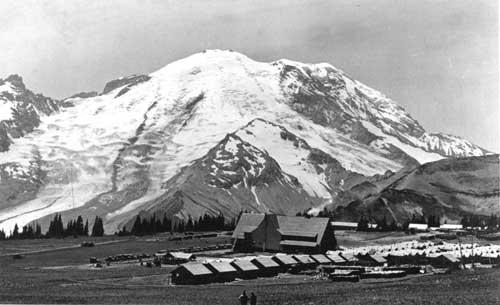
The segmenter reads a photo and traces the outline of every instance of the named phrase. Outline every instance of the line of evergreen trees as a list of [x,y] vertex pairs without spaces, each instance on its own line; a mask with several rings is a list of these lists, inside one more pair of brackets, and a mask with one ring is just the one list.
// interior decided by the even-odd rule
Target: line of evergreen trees
[[166,216],[166,214],[160,219],[154,215],[149,218],[141,218],[140,214],[136,218],[130,232],[124,227],[121,231],[115,233],[120,236],[133,235],[139,236],[146,235],[150,235],[163,232],[178,232],[195,231],[199,232],[208,231],[215,231],[234,230],[236,223],[236,219],[232,219],[230,222],[226,222],[224,215],[221,213],[215,216],[207,214],[200,216],[198,220],[189,217],[187,221],[181,220],[177,220],[173,221]]
[[[79,236],[89,236],[89,225],[87,220],[83,224],[83,219],[80,215],[74,220],[69,220],[65,227],[62,218],[60,214],[56,214],[50,222],[47,232],[44,235],[41,230],[41,226],[38,224],[34,225],[30,224],[23,226],[21,233],[18,226],[16,223],[8,239],[23,239],[46,238],[62,238],[70,236],[76,237]],[[104,235],[103,221],[101,217],[96,216],[92,230],[91,236],[96,237]],[[0,229],[0,240],[7,239],[5,232]]]
[[500,227],[500,218],[496,215],[491,214],[490,216],[472,215],[467,215],[462,218],[461,223],[462,224],[464,228],[469,227],[483,227],[487,226],[489,228],[496,228]]
[[[41,227],[39,224],[35,224],[35,225],[34,229],[32,225],[29,225],[23,226],[21,233],[17,224],[15,224],[14,230],[13,230],[11,235],[10,235],[9,239],[25,239],[40,238],[44,237],[41,231]],[[0,240],[8,239],[7,238],[5,232],[2,230],[0,230]]]
[[[178,232],[195,231],[199,232],[214,231],[227,231],[234,230],[238,218],[233,218],[231,221],[227,222],[223,214],[221,213],[217,215],[212,215],[206,214],[196,219],[189,217],[187,221],[181,220],[177,220],[173,221],[165,215],[160,219],[153,215],[151,218],[143,219],[138,215],[130,232],[125,227],[115,234],[120,236],[137,235],[135,236],[150,235],[163,232]],[[33,227],[32,224],[24,226],[21,232],[16,224],[8,239],[49,238],[62,238],[70,236],[76,237],[89,235],[89,225],[87,219],[84,224],[82,216],[78,216],[75,220],[69,220],[64,227],[61,214],[56,214],[50,222],[48,230],[44,235],[41,231],[41,226],[37,224]],[[90,235],[96,237],[104,235],[103,220],[98,216],[96,216]],[[7,238],[5,232],[0,229],[0,240]]]
[[[411,220],[404,221],[402,225],[395,223],[393,219],[389,223],[384,216],[383,220],[376,221],[377,225],[377,231],[390,231],[407,230],[410,223],[426,224],[430,227],[439,227],[442,223],[440,215],[430,215],[426,216],[417,214],[413,214]],[[467,215],[462,218],[461,223],[464,228],[471,227],[487,227],[491,230],[497,230],[500,226],[500,217],[493,214],[489,216],[479,215]],[[364,216],[361,217],[358,223],[358,231],[366,231],[375,230],[369,228],[369,220]],[[442,222],[446,224],[446,221]]]
[[[364,215],[361,216],[358,222],[357,231],[403,231],[408,229],[410,223],[426,224],[430,227],[439,227],[442,222],[440,215],[427,215],[413,214],[411,218],[406,220],[402,223],[398,223],[393,219],[388,220],[385,216],[380,220],[370,219]],[[497,230],[500,226],[500,217],[493,214],[489,216],[481,215],[469,215],[463,216],[461,223],[464,228],[469,227],[483,227],[487,226],[490,230]],[[316,217],[328,217],[332,222],[335,218],[335,212],[332,210],[325,209],[321,210]],[[296,213],[296,216],[300,216],[308,218],[312,216],[306,211]],[[369,224],[377,224],[377,228],[371,228]]]

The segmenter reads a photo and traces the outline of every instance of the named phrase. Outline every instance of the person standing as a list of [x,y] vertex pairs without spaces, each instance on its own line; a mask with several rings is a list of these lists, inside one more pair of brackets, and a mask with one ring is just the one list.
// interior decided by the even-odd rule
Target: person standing
[[247,305],[249,297],[248,299],[248,296],[246,295],[246,291],[244,290],[242,294],[243,295],[240,295],[238,299],[239,299],[241,305]]
[[257,303],[257,299],[256,295],[252,292],[251,291],[250,301],[250,305],[256,305]]

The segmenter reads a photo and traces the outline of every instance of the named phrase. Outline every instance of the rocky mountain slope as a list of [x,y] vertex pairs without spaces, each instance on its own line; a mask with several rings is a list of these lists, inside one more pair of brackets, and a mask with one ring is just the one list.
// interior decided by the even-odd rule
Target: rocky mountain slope
[[[380,93],[354,80],[329,64],[306,64],[285,60],[268,63],[256,62],[237,52],[212,50],[196,54],[168,65],[152,74],[126,77],[109,83],[101,94],[81,94],[64,101],[64,106],[41,117],[38,127],[12,140],[8,149],[0,153],[0,168],[9,168],[0,172],[0,190],[11,190],[0,197],[0,226],[9,230],[16,223],[21,225],[37,219],[42,222],[53,213],[62,211],[64,215],[100,215],[104,217],[106,230],[112,232],[126,223],[138,213],[167,213],[176,217],[220,211],[231,217],[243,209],[292,213],[310,208],[322,209],[326,205],[344,205],[350,202],[345,190],[357,185],[359,192],[372,188],[372,184],[393,172],[449,157],[480,156],[489,152],[461,138],[427,133],[404,109]],[[31,189],[28,197],[23,191]]]
[[51,114],[58,110],[59,106],[59,102],[50,98],[44,96],[40,94],[36,94],[26,88],[21,77],[17,75],[11,75],[5,79],[0,79],[0,152],[7,151],[15,138],[19,138],[32,131],[39,126],[43,117]]
[[374,219],[410,219],[413,213],[421,215],[437,215],[448,221],[459,221],[463,215],[471,214],[488,215],[500,213],[500,174],[499,154],[478,157],[450,158],[424,164],[412,170],[403,171],[374,183],[374,187],[363,193],[358,190],[356,185],[348,191],[354,197],[350,204],[344,207],[337,207],[336,212],[339,219],[357,220],[362,214]]

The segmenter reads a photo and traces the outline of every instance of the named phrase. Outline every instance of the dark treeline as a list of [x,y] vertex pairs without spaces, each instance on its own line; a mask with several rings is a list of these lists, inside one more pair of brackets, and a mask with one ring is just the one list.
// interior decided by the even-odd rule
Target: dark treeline
[[[74,220],[68,220],[65,228],[60,214],[56,214],[53,220],[49,223],[49,228],[46,234],[46,237],[54,237],[58,238],[71,236],[75,237],[82,236],[89,236],[89,230],[88,219],[83,223],[83,219],[80,215]],[[98,215],[95,218],[91,236],[96,237],[103,236],[104,232],[102,219]]]
[[[444,222],[439,215],[427,215],[413,214],[411,219],[407,219],[400,223],[391,218],[389,219],[385,216],[381,219],[370,218],[364,215],[359,218],[357,229],[359,231],[407,231],[410,223],[426,224],[430,227],[439,227],[442,223],[446,223],[446,219]],[[488,230],[498,230],[500,227],[500,217],[493,214],[489,216],[481,215],[469,215],[463,216],[461,223],[464,228],[471,227],[488,227]],[[306,211],[297,213],[296,216],[300,216],[308,218],[311,217],[328,217],[333,222],[335,218],[335,212],[325,208],[325,209],[319,212],[317,216],[312,216]],[[377,224],[376,228],[372,228],[371,224]]]
[[[16,223],[13,231],[12,231],[10,237],[9,235],[9,239],[23,239],[40,238],[44,237],[41,231],[41,227],[39,224],[35,224],[35,225],[34,229],[32,225],[29,225],[23,226],[22,231],[20,231],[18,226]],[[7,239],[5,232],[2,230],[0,230],[0,240]]]
[[491,214],[490,216],[470,215],[465,216],[462,218],[461,223],[462,224],[464,228],[469,227],[481,227],[496,228],[500,227],[500,218],[496,215]]
[[[407,231],[410,223],[422,224],[426,224],[430,227],[440,227],[441,224],[446,224],[446,220],[442,221],[440,215],[430,215],[426,216],[417,214],[413,214],[411,219],[405,220],[402,224],[396,223],[392,220],[388,222],[385,217],[381,220],[374,222],[378,225],[376,229],[372,229],[368,228],[367,220],[363,215],[358,223],[358,230],[363,231],[371,231],[375,230],[380,231]],[[500,226],[500,218],[495,215],[486,216],[484,215],[467,215],[462,218],[461,223],[464,228],[471,227],[488,227],[488,230],[497,230]]]
[[[23,226],[21,233],[17,224],[15,226],[8,239],[23,239],[46,238],[62,238],[70,236],[76,237],[81,236],[89,236],[89,227],[87,219],[84,224],[82,216],[78,216],[75,220],[69,220],[65,227],[62,218],[60,214],[56,214],[50,222],[47,232],[44,235],[41,230],[41,227],[38,223],[34,225],[30,224]],[[103,236],[104,232],[102,219],[100,217],[96,216],[92,230],[91,236],[97,237],[98,236]],[[0,229],[0,240],[7,239],[7,237],[4,231]]]
[[187,221],[183,220],[177,220],[173,221],[166,216],[166,214],[160,219],[154,215],[150,218],[142,218],[138,214],[129,233],[125,227],[120,231],[115,234],[122,236],[127,235],[134,235],[138,236],[147,235],[152,235],[156,233],[167,232],[185,232],[189,231],[193,232],[216,231],[233,230],[236,224],[236,218],[229,222],[226,222],[225,218],[221,212],[219,215],[214,216],[206,214],[196,219],[189,217]]

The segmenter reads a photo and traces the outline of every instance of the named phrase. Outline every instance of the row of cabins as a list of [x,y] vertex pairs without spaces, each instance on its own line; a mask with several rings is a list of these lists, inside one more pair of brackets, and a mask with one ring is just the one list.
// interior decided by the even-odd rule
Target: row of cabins
[[[420,265],[431,265],[435,267],[442,268],[457,269],[461,263],[460,259],[450,253],[446,253],[438,254],[426,257],[425,255],[395,255],[391,254],[384,256],[377,254],[360,254],[356,255],[348,252],[343,253],[331,252],[326,254],[306,255],[308,254],[297,255],[279,254],[272,256],[261,256],[250,259],[237,259],[230,261],[215,261],[204,263],[188,263],[181,265],[171,272],[171,279],[173,284],[199,284],[215,282],[225,282],[234,280],[236,278],[248,279],[253,278],[274,276],[281,272],[295,272],[313,269],[319,266],[335,265],[338,270],[343,268],[351,270],[357,268],[381,266]],[[487,263],[500,263],[500,256],[491,255],[490,259]]]
[[174,284],[198,284],[214,282],[222,282],[231,281],[237,278],[249,279],[250,278],[274,276],[281,272],[297,272],[315,268],[320,265],[344,265],[346,266],[363,264],[367,266],[382,266],[388,262],[381,257],[374,255],[369,255],[359,258],[349,254],[342,255],[338,254],[316,254],[312,255],[302,254],[294,255],[282,254],[278,254],[273,256],[261,256],[250,259],[237,259],[230,261],[215,261],[204,263],[188,263],[181,265],[171,272],[171,279]]

